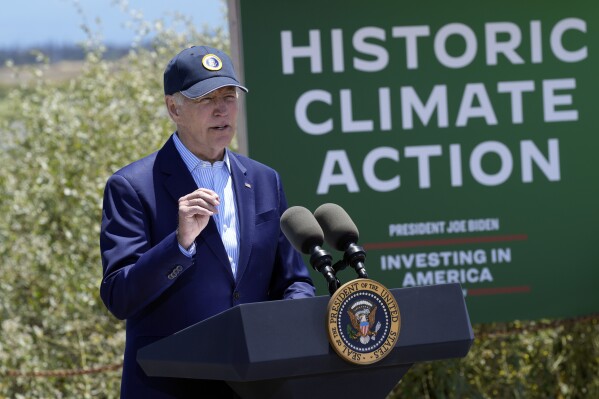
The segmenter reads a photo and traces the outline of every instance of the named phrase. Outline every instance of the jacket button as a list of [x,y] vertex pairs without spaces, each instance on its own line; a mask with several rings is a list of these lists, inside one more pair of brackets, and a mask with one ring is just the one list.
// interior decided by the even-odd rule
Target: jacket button
[[237,300],[240,298],[240,293],[236,291],[233,293],[233,297],[236,301]]
[[177,265],[174,269],[172,269],[170,273],[166,276],[171,280],[175,278],[182,272],[183,268],[181,265]]

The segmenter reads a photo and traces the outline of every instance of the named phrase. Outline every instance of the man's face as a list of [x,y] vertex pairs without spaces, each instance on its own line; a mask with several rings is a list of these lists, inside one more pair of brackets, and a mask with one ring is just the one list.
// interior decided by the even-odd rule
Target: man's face
[[230,143],[235,133],[238,108],[237,89],[233,86],[226,86],[193,100],[186,98],[179,108],[176,122],[179,136],[183,142],[194,154],[207,161],[213,161],[221,159],[224,150]]

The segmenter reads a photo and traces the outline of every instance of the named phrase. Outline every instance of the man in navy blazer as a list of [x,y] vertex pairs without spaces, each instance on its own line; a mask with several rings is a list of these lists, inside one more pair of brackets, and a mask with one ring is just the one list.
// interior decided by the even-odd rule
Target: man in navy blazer
[[280,229],[280,217],[288,206],[279,174],[271,168],[247,157],[234,153],[227,148],[235,134],[239,91],[248,92],[237,80],[231,60],[223,51],[200,45],[183,50],[170,61],[164,72],[165,103],[169,114],[177,128],[160,150],[121,169],[109,178],[105,187],[100,238],[103,272],[100,294],[107,308],[119,319],[126,319],[126,343],[120,398],[164,398],[205,397],[210,391],[213,398],[237,397],[224,382],[147,376],[135,360],[138,349],[236,305],[250,302],[311,297],[316,291],[301,256],[290,244]]

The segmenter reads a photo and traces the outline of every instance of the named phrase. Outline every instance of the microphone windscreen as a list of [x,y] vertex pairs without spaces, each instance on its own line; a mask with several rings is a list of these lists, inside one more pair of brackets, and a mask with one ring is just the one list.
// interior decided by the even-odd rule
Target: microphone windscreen
[[357,243],[359,236],[358,229],[346,211],[339,205],[331,203],[324,203],[315,210],[314,215],[321,227],[326,241],[330,246],[340,251],[344,251],[349,243]]
[[299,206],[288,207],[281,217],[280,223],[281,229],[294,248],[300,252],[306,254],[310,254],[310,250],[315,246],[322,246],[324,242],[324,235],[322,229],[312,213],[306,208]]

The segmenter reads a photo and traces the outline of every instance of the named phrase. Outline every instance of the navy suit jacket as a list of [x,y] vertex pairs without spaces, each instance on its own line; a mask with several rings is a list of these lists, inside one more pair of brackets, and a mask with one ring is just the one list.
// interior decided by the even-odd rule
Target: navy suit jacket
[[111,313],[119,319],[126,319],[126,343],[121,390],[121,398],[144,398],[199,397],[208,382],[173,378],[147,377],[136,361],[137,349],[241,303],[314,296],[314,286],[301,256],[290,244],[280,229],[280,217],[288,206],[278,173],[269,167],[241,155],[229,152],[232,178],[237,204],[240,232],[240,249],[237,277],[233,276],[227,254],[213,218],[196,239],[196,255],[191,259],[181,253],[176,237],[179,198],[197,189],[195,182],[176,149],[171,137],[160,150],[119,170],[107,180],[104,196],[100,242],[103,267],[103,277],[100,290],[102,300]]

